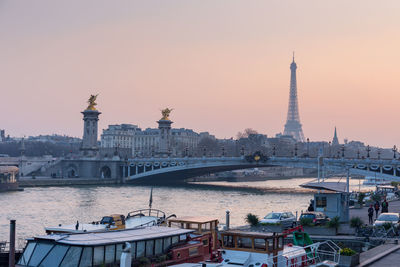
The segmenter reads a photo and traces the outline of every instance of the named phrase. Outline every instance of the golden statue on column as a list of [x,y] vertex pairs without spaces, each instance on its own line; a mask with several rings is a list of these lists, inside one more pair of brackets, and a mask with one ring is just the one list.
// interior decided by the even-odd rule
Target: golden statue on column
[[166,108],[162,110],[161,111],[162,116],[161,120],[170,120],[169,117],[169,116],[173,109]]
[[97,109],[94,107],[98,104],[94,101],[96,101],[98,94],[96,95],[91,95],[87,102],[89,104],[86,110],[91,110],[95,111]]

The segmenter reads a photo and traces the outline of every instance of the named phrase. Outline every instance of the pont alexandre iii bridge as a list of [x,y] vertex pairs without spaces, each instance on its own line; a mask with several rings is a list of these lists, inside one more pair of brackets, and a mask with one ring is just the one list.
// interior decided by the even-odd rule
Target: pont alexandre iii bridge
[[375,174],[381,178],[393,181],[400,181],[400,160],[396,159],[374,159],[368,158],[364,159],[330,158],[288,157],[266,156],[258,152],[251,155],[235,157],[171,157],[159,158],[155,157],[147,158],[135,158],[122,160],[118,157],[111,159],[82,158],[78,159],[62,159],[54,166],[46,171],[46,175],[51,175],[59,177],[108,178],[119,179],[122,183],[139,182],[170,182],[213,173],[234,170],[261,167],[281,166],[318,169],[320,173],[328,172],[331,173],[344,173],[370,176]]

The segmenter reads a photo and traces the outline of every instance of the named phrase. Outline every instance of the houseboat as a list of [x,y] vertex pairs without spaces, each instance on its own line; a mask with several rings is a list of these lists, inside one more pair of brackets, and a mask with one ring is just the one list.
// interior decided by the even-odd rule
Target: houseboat
[[24,189],[19,188],[19,185],[16,177],[19,171],[18,167],[12,166],[0,166],[0,192],[9,191],[20,191]]
[[132,266],[146,265],[161,266],[178,264],[188,262],[197,262],[209,259],[203,253],[204,244],[199,235],[194,234],[195,230],[189,229],[184,229],[161,226],[153,226],[127,230],[112,231],[97,233],[65,234],[54,234],[39,236],[29,239],[23,253],[16,266],[24,266],[77,267],[114,266],[120,263],[123,247],[128,243],[131,249],[130,257]]
[[117,230],[130,229],[147,226],[165,225],[168,218],[176,216],[171,214],[169,217],[166,217],[165,213],[159,210],[155,209],[142,209],[130,212],[129,212],[127,216],[120,214],[113,214],[108,216],[104,216],[100,221],[95,221],[91,223],[80,223],[64,225],[60,224],[55,227],[46,227],[45,230],[47,234],[58,233],[74,233],[97,232],[101,232]]
[[284,245],[284,239],[287,234],[266,233],[237,231],[226,231],[221,233],[221,237],[220,241],[221,247],[218,251],[219,253],[217,262],[206,261],[193,264],[188,263],[173,265],[175,267],[232,267],[236,266],[251,267],[266,267],[270,266],[277,267],[290,267],[319,266],[337,266],[340,256],[339,254],[340,248],[331,241],[320,242],[305,246],[298,246],[290,244]]

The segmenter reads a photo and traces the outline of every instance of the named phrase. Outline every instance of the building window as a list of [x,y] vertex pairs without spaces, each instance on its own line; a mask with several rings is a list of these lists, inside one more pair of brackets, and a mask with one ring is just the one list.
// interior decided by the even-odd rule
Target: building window
[[316,197],[316,207],[319,208],[325,208],[327,205],[327,201],[326,197]]

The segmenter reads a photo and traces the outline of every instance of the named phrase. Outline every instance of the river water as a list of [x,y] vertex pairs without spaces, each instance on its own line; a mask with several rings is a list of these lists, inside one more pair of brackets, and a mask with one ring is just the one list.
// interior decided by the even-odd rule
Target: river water
[[[126,214],[131,211],[148,207],[150,186],[111,186],[45,187],[27,188],[23,191],[0,193],[0,241],[9,239],[9,219],[17,219],[17,237],[23,238],[44,233],[44,227],[67,223],[72,224],[78,220],[82,222],[90,222],[96,220],[100,220],[103,216],[115,213]],[[251,182],[212,182],[182,186],[153,186],[153,208],[160,209],[168,215],[173,214],[180,216],[211,216],[219,219],[221,223],[225,223],[225,213],[228,209],[231,213],[231,226],[237,226],[245,224],[244,218],[246,214],[251,212],[262,217],[272,211],[285,211],[300,212],[308,207],[309,200],[313,197],[311,193],[267,193],[256,188],[279,187],[296,189],[302,183],[313,180],[306,178],[296,179],[274,180]],[[358,187],[358,180],[351,180],[352,187]]]

